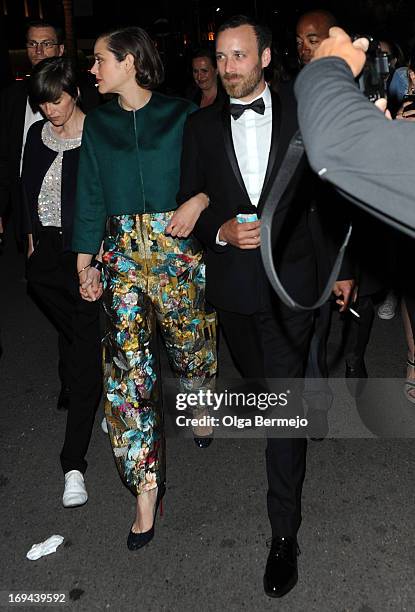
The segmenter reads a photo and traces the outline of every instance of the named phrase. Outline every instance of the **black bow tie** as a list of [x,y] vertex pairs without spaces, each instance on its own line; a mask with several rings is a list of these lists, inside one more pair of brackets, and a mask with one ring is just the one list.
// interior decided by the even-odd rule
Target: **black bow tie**
[[242,115],[247,109],[251,109],[257,113],[264,115],[265,109],[265,104],[262,97],[255,100],[249,104],[242,104],[230,103],[230,112],[232,116],[235,120],[239,119]]

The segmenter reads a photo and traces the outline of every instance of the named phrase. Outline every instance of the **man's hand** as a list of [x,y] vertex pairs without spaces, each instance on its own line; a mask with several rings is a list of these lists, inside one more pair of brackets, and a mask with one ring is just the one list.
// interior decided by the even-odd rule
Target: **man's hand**
[[32,234],[28,234],[27,237],[27,258],[29,259],[33,253],[34,251],[33,236]]
[[219,232],[219,240],[241,249],[254,249],[260,247],[260,221],[249,222],[245,223],[238,223],[237,218],[232,218],[222,225]]
[[374,102],[375,106],[381,111],[388,120],[392,120],[392,117],[390,112],[387,108],[387,100],[384,98],[380,98]]
[[329,57],[333,56],[342,58],[349,66],[356,78],[363,69],[366,59],[365,51],[367,51],[369,43],[367,39],[363,38],[358,39],[353,42],[345,31],[338,27],[332,27],[329,31],[329,37],[323,41],[315,52],[314,57],[311,62],[324,57]]
[[338,281],[334,284],[333,293],[339,298],[335,302],[341,306],[338,312],[343,312],[347,309],[353,289],[355,285],[355,279],[346,280]]

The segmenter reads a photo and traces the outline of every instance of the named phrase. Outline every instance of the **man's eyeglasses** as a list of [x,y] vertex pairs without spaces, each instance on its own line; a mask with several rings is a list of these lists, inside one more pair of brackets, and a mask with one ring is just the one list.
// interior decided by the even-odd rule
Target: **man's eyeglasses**
[[44,49],[49,49],[55,46],[59,46],[59,43],[53,41],[49,41],[49,40],[39,42],[37,41],[31,40],[26,43],[26,48],[31,49],[36,49],[40,46]]

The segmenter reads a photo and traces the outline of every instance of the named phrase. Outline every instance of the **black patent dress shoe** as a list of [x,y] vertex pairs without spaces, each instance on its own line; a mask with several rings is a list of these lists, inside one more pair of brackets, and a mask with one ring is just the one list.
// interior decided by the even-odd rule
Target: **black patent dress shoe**
[[295,585],[298,579],[297,560],[297,556],[299,553],[296,537],[281,537],[275,536],[270,542],[270,552],[268,556],[264,577],[264,588],[265,592],[269,597],[278,598],[283,596],[289,592]]
[[67,387],[62,386],[61,391],[60,391],[57,403],[56,408],[59,411],[63,411],[68,410],[70,397],[70,389]]
[[153,524],[151,528],[145,532],[135,533],[130,529],[127,540],[127,546],[129,550],[134,551],[144,547],[153,539],[155,531],[155,524],[157,513],[158,508],[161,501],[165,493],[166,489],[165,484],[158,485],[158,488],[155,509],[154,519]]
[[346,385],[351,395],[356,398],[360,396],[363,392],[366,385],[366,379],[368,378],[368,374],[365,365],[363,361],[356,363],[352,366],[346,363],[345,377],[346,379]]
[[205,436],[199,437],[194,436],[194,441],[197,447],[200,448],[206,448],[212,443],[213,439],[213,438],[210,434],[209,436]]

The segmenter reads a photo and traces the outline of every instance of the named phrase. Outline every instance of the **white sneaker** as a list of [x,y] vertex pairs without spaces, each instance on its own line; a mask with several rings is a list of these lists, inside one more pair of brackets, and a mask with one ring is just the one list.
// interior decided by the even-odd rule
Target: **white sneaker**
[[384,320],[389,320],[395,317],[396,312],[397,302],[398,302],[397,297],[394,292],[389,292],[386,297],[383,303],[379,306],[378,311],[378,317]]
[[80,506],[86,503],[88,499],[87,491],[85,486],[83,474],[77,470],[71,470],[65,474],[65,486],[62,501],[64,507],[73,507]]
[[101,427],[104,433],[108,434],[108,428],[107,424],[106,417],[104,417],[101,423]]

